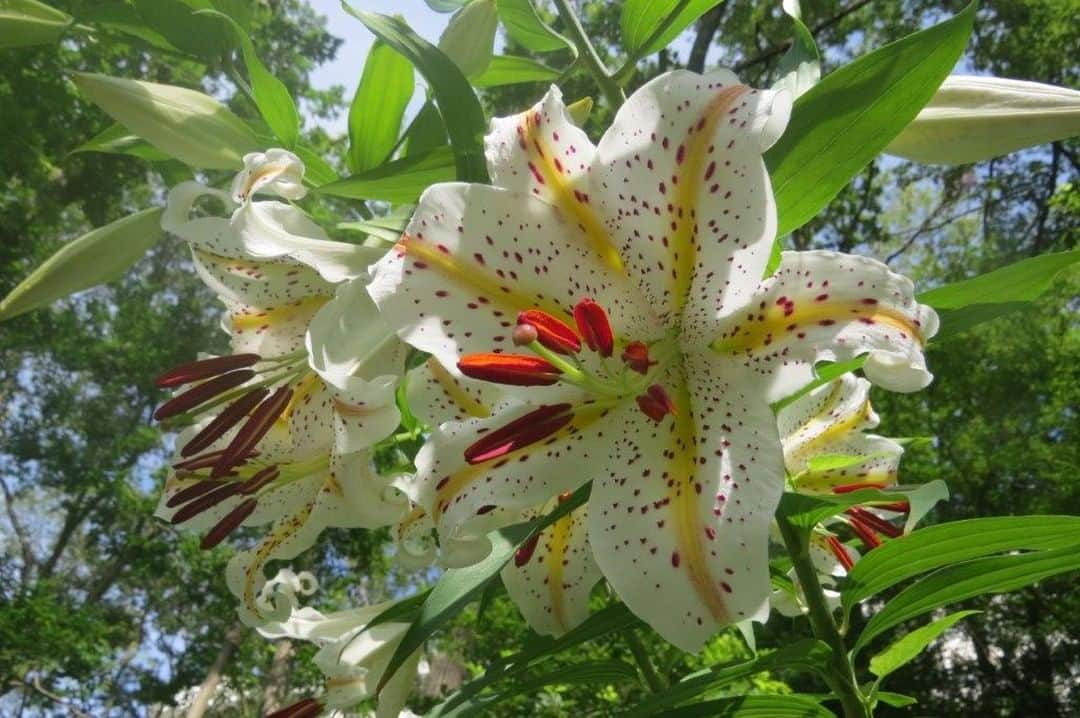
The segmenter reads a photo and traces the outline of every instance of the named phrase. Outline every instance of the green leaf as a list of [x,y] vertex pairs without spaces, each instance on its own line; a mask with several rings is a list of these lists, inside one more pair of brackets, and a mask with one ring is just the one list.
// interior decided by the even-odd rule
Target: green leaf
[[472,79],[473,86],[485,88],[533,82],[553,82],[561,75],[561,71],[530,59],[512,56],[495,56],[485,71]]
[[216,59],[232,48],[231,33],[219,20],[196,12],[217,10],[212,0],[133,0],[143,26],[162,36],[173,46],[186,53],[206,59]]
[[239,23],[230,16],[216,10],[204,10],[196,14],[217,17],[225,21],[234,32],[241,48],[250,81],[255,103],[261,115],[276,136],[287,149],[293,149],[299,136],[300,119],[295,103],[285,85],[269,71],[259,57],[251,40]]
[[947,566],[920,580],[886,603],[885,607],[871,618],[853,647],[853,653],[860,650],[885,631],[905,621],[943,606],[987,593],[1000,594],[1021,588],[1058,574],[1080,570],[1080,552],[1075,545],[1066,548],[976,559],[962,563]]
[[936,639],[961,619],[981,612],[976,610],[966,610],[953,613],[910,632],[873,657],[869,663],[869,670],[879,678],[883,678],[912,660]]
[[0,5],[0,49],[52,43],[59,39],[71,24],[73,20],[71,16],[36,0],[4,0]]
[[379,166],[388,160],[397,142],[403,117],[415,90],[413,66],[406,58],[378,39],[372,46],[365,62],[364,69],[350,108],[348,119],[350,144],[347,159],[351,173],[361,173]]
[[454,157],[450,147],[440,147],[421,155],[410,156],[389,162],[370,171],[354,175],[316,188],[318,193],[347,198],[381,200],[394,203],[414,203],[425,189],[433,183],[452,181],[455,176]]
[[418,36],[402,20],[353,8],[343,1],[343,7],[361,21],[376,35],[411,61],[428,82],[443,117],[453,148],[458,180],[485,183],[488,179],[483,146],[483,137],[487,128],[487,122],[482,108],[472,88],[455,64],[436,48]]
[[820,362],[815,365],[816,379],[790,396],[776,402],[771,406],[775,414],[815,389],[829,383],[847,373],[858,370],[864,365],[869,355],[864,354],[843,362]]
[[[718,4],[720,0],[625,0],[620,18],[620,27],[624,44],[628,55],[634,58],[644,57],[665,47],[703,14]],[[653,37],[656,31],[663,23],[667,23],[666,28],[660,35]]]
[[917,699],[912,697],[892,692],[882,691],[878,691],[874,696],[878,701],[888,706],[900,708],[917,704]]
[[864,56],[831,73],[795,102],[791,119],[783,136],[765,155],[775,193],[779,218],[778,236],[785,236],[811,219],[905,127],[928,101],[964,51],[976,12],[973,4],[948,21],[911,35]]
[[337,224],[338,229],[361,232],[368,235],[389,243],[396,243],[404,230],[409,217],[382,217],[364,221],[344,222]]
[[656,714],[656,718],[835,718],[835,714],[824,707],[814,698],[795,695],[752,695],[748,696],[707,701]]
[[125,34],[151,47],[171,52],[181,53],[182,51],[171,43],[160,33],[146,26],[138,11],[134,6],[117,2],[110,4],[103,4],[88,8],[80,15],[80,20],[111,31]]
[[496,0],[472,0],[450,18],[452,19],[440,37],[438,48],[444,55],[452,60],[466,77],[474,77],[484,72],[493,57],[495,36],[498,25],[498,17],[496,7]]
[[935,308],[941,319],[941,328],[933,341],[951,338],[978,324],[1023,307],[1035,300],[1051,287],[1059,275],[1080,261],[1080,249],[1065,252],[1045,254],[1025,259],[994,271],[925,292],[918,296],[919,301]]
[[91,73],[75,73],[74,79],[81,92],[114,119],[167,155],[196,168],[219,169],[237,169],[242,167],[242,155],[257,149],[257,141],[253,132],[243,121],[215,99],[200,92],[180,87],[126,79]]
[[526,676],[518,678],[511,687],[503,691],[479,696],[459,705],[451,711],[437,713],[440,718],[460,717],[472,715],[493,715],[489,712],[496,705],[517,696],[536,692],[548,686],[563,685],[590,685],[598,688],[607,685],[637,681],[638,675],[635,667],[621,661],[609,660],[600,660],[567,664],[549,672],[533,676]]
[[620,718],[647,718],[655,715],[660,711],[682,704],[718,687],[746,678],[761,672],[785,668],[803,670],[809,672],[819,672],[827,666],[831,656],[831,649],[823,642],[812,639],[804,639],[767,654],[762,654],[753,660],[729,666],[715,666],[689,675],[665,690],[648,697],[632,709],[620,714]]
[[568,48],[576,52],[571,42],[550,28],[539,16],[531,0],[497,0],[498,15],[508,34],[514,41],[526,49],[535,52],[549,52]]
[[164,161],[170,159],[168,155],[155,148],[143,139],[132,133],[119,123],[114,123],[105,130],[73,150],[72,153],[83,152],[95,152],[127,155],[150,161]]
[[797,98],[809,90],[819,81],[821,76],[820,55],[811,33],[798,15],[791,12],[795,8],[789,8],[785,2],[784,10],[791,18],[793,25],[792,45],[778,63],[777,74],[781,79],[773,85],[774,89],[787,88],[792,94],[793,98]]
[[408,156],[422,154],[437,147],[447,146],[448,142],[445,125],[437,107],[430,99],[422,107],[405,132],[403,155]]
[[0,303],[0,322],[44,306],[74,293],[118,278],[164,236],[160,226],[161,208],[154,208],[141,211],[94,230],[63,246],[10,292]]
[[424,0],[429,8],[440,13],[451,13],[461,8],[468,0]]
[[469,603],[480,594],[488,582],[494,579],[519,545],[534,533],[539,531],[583,504],[588,498],[590,485],[586,483],[553,511],[533,521],[518,523],[487,534],[492,547],[487,557],[474,565],[463,568],[449,569],[442,575],[421,607],[419,617],[410,627],[389,660],[375,692],[380,691],[406,659],[436,631],[457,615]]
[[304,183],[311,187],[318,187],[338,180],[339,176],[332,166],[324,160],[322,154],[315,151],[300,142],[293,148],[293,152],[302,160],[305,166]]
[[888,541],[862,557],[848,575],[842,589],[842,605],[846,617],[855,604],[907,579],[958,562],[1008,551],[1025,550],[1045,550],[1080,545],[1080,517],[1064,516],[1023,516],[974,519],[930,526],[903,537]]

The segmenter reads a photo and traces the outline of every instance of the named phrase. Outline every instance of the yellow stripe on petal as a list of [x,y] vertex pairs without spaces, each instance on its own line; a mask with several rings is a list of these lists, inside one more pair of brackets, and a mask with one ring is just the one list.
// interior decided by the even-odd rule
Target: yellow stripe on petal
[[271,307],[254,307],[232,313],[230,317],[232,327],[237,330],[263,330],[298,318],[307,315],[313,315],[332,298],[328,296],[310,296],[303,299]]
[[590,245],[610,268],[620,272],[624,272],[624,264],[611,239],[590,204],[588,194],[573,187],[568,180],[568,172],[551,148],[546,145],[540,127],[540,113],[526,112],[518,129],[522,149],[526,151],[529,157],[528,166],[536,182],[544,187],[546,198],[574,220]]
[[709,567],[704,544],[705,528],[701,520],[699,495],[694,483],[697,461],[696,426],[690,410],[691,398],[685,384],[678,386],[675,399],[677,410],[671,435],[672,441],[668,451],[667,474],[670,478],[668,496],[676,528],[678,549],[671,559],[675,568],[686,571],[696,594],[708,609],[714,620],[721,624],[732,623],[720,590],[720,583],[713,577]]
[[305,504],[299,511],[277,523],[271,532],[253,552],[251,560],[244,568],[243,593],[242,599],[246,608],[256,616],[262,615],[256,603],[255,588],[258,579],[263,578],[262,569],[265,564],[281,545],[304,526],[310,518],[316,501],[313,499]]
[[546,571],[548,575],[547,587],[551,598],[551,607],[555,618],[559,625],[565,629],[569,628],[564,595],[564,571],[570,536],[574,520],[572,514],[568,514],[555,522],[550,528],[546,546],[547,552],[544,558]]
[[426,363],[434,378],[454,403],[468,415],[477,418],[485,418],[491,415],[491,409],[469,395],[460,384],[442,365],[436,358],[430,357]]
[[675,201],[671,219],[675,227],[670,239],[670,252],[672,257],[673,307],[676,314],[681,312],[689,292],[697,255],[697,224],[696,209],[699,193],[707,171],[705,161],[719,121],[732,109],[735,103],[749,88],[744,85],[733,85],[722,88],[704,108],[698,120],[690,129],[685,140],[676,150],[677,175],[673,177]]

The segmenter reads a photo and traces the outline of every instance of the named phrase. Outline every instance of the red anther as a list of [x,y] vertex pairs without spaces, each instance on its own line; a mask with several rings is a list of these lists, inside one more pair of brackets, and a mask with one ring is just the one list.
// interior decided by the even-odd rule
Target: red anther
[[[217,450],[174,463],[172,467],[178,471],[186,471],[191,472],[210,467],[216,464],[224,454],[224,450]],[[244,460],[257,456],[259,452],[250,452]]]
[[248,369],[244,369],[217,376],[187,390],[161,405],[154,413],[154,419],[160,421],[185,412],[202,404],[229,390],[245,383],[255,376],[255,371]]
[[648,347],[645,343],[638,341],[634,341],[627,345],[620,358],[633,370],[643,375],[648,373],[649,368],[657,364],[657,362],[649,358],[649,352]]
[[529,537],[515,552],[514,559],[514,563],[516,567],[520,568],[526,565],[531,560],[541,535],[539,532]]
[[223,485],[221,480],[215,479],[204,479],[193,484],[179,491],[170,497],[166,502],[167,507],[172,508],[188,502],[197,498]]
[[260,469],[256,474],[246,481],[242,482],[236,492],[240,494],[251,495],[281,475],[281,472],[277,466],[268,466],[264,469]]
[[573,309],[574,318],[579,332],[588,347],[605,358],[612,356],[614,345],[614,334],[607,314],[603,307],[591,299],[587,298],[578,302]]
[[572,421],[573,415],[569,402],[553,405],[543,406],[527,414],[484,436],[465,449],[464,456],[468,464],[478,464],[498,458],[518,449],[531,445],[548,437],[560,430]]
[[163,374],[156,379],[157,386],[164,388],[172,388],[252,365],[262,358],[257,354],[246,353],[212,358],[187,363],[176,367]]
[[862,541],[868,550],[875,548],[881,545],[881,541],[871,528],[855,517],[849,517],[849,524],[854,532]]
[[901,528],[897,526],[867,510],[858,507],[854,507],[847,510],[847,514],[857,519],[861,522],[879,533],[891,538],[896,538],[901,536],[903,532]]
[[519,326],[531,325],[537,331],[537,339],[541,345],[554,352],[567,355],[579,352],[581,348],[581,339],[575,331],[563,321],[541,310],[531,309],[519,313],[517,320]]
[[227,406],[224,410],[183,446],[180,452],[182,456],[187,457],[197,453],[208,447],[247,416],[249,412],[269,394],[269,390],[264,387],[252,390]]
[[900,501],[898,502],[883,504],[874,504],[875,509],[894,512],[906,515],[910,513],[910,503],[907,501]]
[[462,373],[471,378],[497,383],[521,386],[550,385],[558,381],[561,370],[546,360],[536,356],[516,354],[476,353],[463,356],[459,361],[457,366]]
[[197,498],[181,507],[171,518],[169,522],[174,525],[182,523],[217,505],[226,499],[236,495],[239,487],[238,482],[224,482],[217,488]]
[[662,421],[667,414],[677,415],[676,406],[662,386],[657,383],[648,388],[646,393],[636,397],[637,404],[644,413],[656,422]]
[[212,528],[204,537],[200,545],[200,549],[207,550],[214,548],[231,533],[242,524],[245,519],[253,513],[257,505],[256,498],[248,498],[235,507]]
[[266,715],[265,718],[314,718],[322,712],[323,706],[319,700],[312,698],[308,698]]
[[527,346],[538,340],[539,334],[536,327],[530,324],[518,324],[512,332],[512,341],[517,346]]
[[574,492],[570,491],[565,491],[558,496],[558,503],[563,503],[571,498]]
[[854,565],[854,561],[844,545],[836,536],[828,536],[827,541],[831,550],[846,571],[850,572]]
[[221,476],[227,473],[246,456],[248,455],[271,428],[287,407],[294,391],[288,386],[282,386],[258,405],[230,443],[224,450],[222,457],[212,470],[211,477]]
[[883,489],[887,486],[883,483],[867,482],[862,482],[856,483],[836,486],[832,488],[832,492],[836,494],[843,494],[865,489]]

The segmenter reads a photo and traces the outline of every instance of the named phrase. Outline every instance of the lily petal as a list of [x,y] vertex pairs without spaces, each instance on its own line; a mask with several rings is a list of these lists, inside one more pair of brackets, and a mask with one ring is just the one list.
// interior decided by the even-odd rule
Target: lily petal
[[814,380],[814,364],[821,361],[843,361],[868,353],[863,370],[870,381],[892,391],[911,392],[925,387],[933,379],[925,364],[924,345],[938,330],[938,318],[933,309],[915,301],[912,281],[890,271],[884,264],[869,258],[824,251],[784,252],[777,272],[760,284],[746,308],[731,311],[722,321],[720,333],[712,345],[716,351],[734,359],[767,380],[767,400],[776,402]]
[[761,155],[781,135],[791,111],[790,93],[755,90],[740,84],[732,73],[721,70],[704,75],[683,71],[665,73],[638,89],[622,107],[598,146],[588,191],[631,275],[661,317],[670,320],[683,314],[684,336],[702,335],[725,307],[736,306],[751,292],[764,271],[776,230],[776,211],[770,184]]

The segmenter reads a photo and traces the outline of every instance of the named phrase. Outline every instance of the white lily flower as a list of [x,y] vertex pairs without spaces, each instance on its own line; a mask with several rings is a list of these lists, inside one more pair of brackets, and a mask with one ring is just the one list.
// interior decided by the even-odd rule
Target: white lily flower
[[993,158],[1026,148],[1070,138],[1080,134],[1080,91],[1041,83],[991,77],[965,76],[948,76],[931,100],[910,124],[885,148],[887,153],[928,164],[965,164]]
[[776,231],[775,202],[761,155],[782,133],[791,107],[788,94],[751,90],[725,70],[706,75],[672,72],[647,83],[624,104],[597,147],[571,123],[556,87],[532,110],[493,122],[486,146],[494,186],[448,183],[428,188],[398,246],[375,265],[369,291],[385,319],[403,340],[432,355],[448,372],[514,386],[490,418],[443,424],[419,453],[417,480],[399,484],[433,521],[442,540],[471,540],[491,528],[495,514],[504,522],[592,479],[587,531],[597,564],[624,602],[673,644],[695,651],[721,626],[766,615],[768,608],[768,531],[784,482],[783,457],[770,404],[812,381],[814,362],[867,355],[865,372],[873,381],[893,390],[914,391],[930,382],[921,347],[938,328],[934,311],[915,302],[912,283],[873,260],[827,252],[786,252],[776,274],[762,281]]
[[[242,612],[255,622],[263,612],[255,599],[265,579],[261,569],[270,560],[291,558],[311,545],[325,526],[378,528],[395,522],[405,502],[371,466],[368,448],[395,430],[400,418],[393,395],[403,368],[405,348],[382,321],[359,279],[335,284],[327,280],[348,265],[364,266],[371,258],[362,248],[320,240],[318,258],[313,244],[294,256],[323,262],[316,268],[287,254],[254,258],[236,221],[249,206],[264,205],[265,217],[294,218],[278,226],[279,234],[307,220],[299,210],[280,202],[247,203],[235,211],[227,193],[187,182],[171,191],[162,228],[190,244],[198,273],[226,306],[223,328],[230,334],[231,355],[200,360],[171,370],[158,380],[163,387],[189,387],[158,409],[157,418],[185,415],[194,425],[181,434],[174,475],[168,481],[157,514],[183,527],[207,532],[203,546],[213,547],[239,525],[273,524],[264,540],[233,558],[226,573],[230,587],[243,601]],[[264,155],[277,163],[273,172],[251,159],[241,177],[249,187],[295,196],[303,170],[295,167],[291,153]],[[191,216],[196,203],[205,196],[219,200],[233,216]]]
[[[326,677],[326,694],[319,699],[308,699],[295,705],[299,708],[312,707],[311,715],[321,715],[320,711],[312,710],[315,705],[330,711],[353,709],[358,703],[376,695],[376,689],[393,655],[409,627],[410,623],[386,622],[368,628],[370,621],[391,605],[389,602],[325,614],[309,607],[293,608],[289,617],[282,621],[262,627],[258,630],[269,638],[287,637],[312,642],[320,647],[313,660]],[[376,718],[395,718],[401,714],[416,678],[421,651],[417,650],[401,666],[379,692],[376,713]]]

